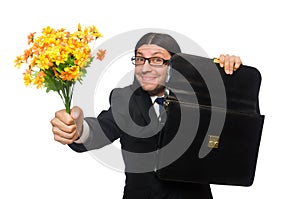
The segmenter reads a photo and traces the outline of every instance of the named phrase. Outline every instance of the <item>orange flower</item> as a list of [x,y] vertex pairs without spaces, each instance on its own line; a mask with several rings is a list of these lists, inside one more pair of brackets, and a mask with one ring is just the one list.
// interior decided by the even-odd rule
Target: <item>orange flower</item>
[[28,59],[32,54],[32,49],[31,48],[29,49],[24,50],[24,53],[23,58],[25,62],[26,60],[26,64]]
[[52,68],[52,69],[54,73],[54,75],[56,78],[60,76],[59,75],[56,68]]
[[65,70],[61,72],[60,78],[65,81],[77,80],[79,78],[80,74],[79,66],[73,66],[71,67],[67,67],[63,69]]
[[34,34],[37,32],[32,32],[34,33],[31,33],[27,36],[28,40],[28,45],[32,43],[34,40]]
[[104,59],[106,52],[106,50],[100,49],[97,51],[97,59],[101,61]]

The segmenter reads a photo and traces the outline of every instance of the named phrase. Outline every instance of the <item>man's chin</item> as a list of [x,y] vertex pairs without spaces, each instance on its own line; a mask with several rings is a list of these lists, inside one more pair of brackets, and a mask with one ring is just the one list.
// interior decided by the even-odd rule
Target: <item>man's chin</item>
[[150,95],[163,95],[164,91],[164,87],[163,86],[155,87],[147,85],[143,85],[142,87],[144,91],[148,92]]

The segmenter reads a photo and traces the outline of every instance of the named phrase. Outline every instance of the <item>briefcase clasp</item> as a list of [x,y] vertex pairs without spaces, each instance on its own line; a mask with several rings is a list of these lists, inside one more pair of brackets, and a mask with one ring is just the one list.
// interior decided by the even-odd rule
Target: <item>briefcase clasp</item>
[[209,135],[208,146],[210,148],[218,148],[219,146],[219,136],[217,136]]
[[218,58],[213,58],[213,62],[219,64],[220,63],[220,59]]

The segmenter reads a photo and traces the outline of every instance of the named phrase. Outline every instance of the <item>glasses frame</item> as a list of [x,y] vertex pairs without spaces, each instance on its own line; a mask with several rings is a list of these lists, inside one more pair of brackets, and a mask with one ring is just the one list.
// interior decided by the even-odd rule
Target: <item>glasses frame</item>
[[[160,57],[152,57],[146,58],[142,56],[133,56],[131,59],[133,65],[138,66],[144,65],[146,62],[147,60],[150,66],[158,67],[161,67],[165,65],[169,65],[168,64],[170,60],[166,60]],[[150,60],[154,58],[158,58],[163,60],[162,64],[160,65],[151,64],[151,61]],[[143,58],[145,60],[143,64],[135,64],[135,62],[134,62],[137,57]]]

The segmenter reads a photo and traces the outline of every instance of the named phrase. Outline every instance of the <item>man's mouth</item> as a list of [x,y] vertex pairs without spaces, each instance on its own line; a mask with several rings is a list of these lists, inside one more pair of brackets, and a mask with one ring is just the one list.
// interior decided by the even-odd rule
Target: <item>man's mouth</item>
[[141,76],[143,82],[153,82],[156,78],[157,77],[149,76]]

